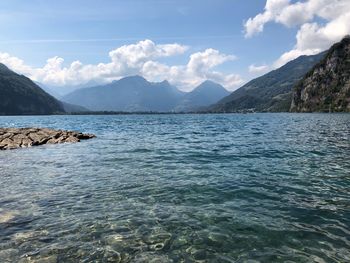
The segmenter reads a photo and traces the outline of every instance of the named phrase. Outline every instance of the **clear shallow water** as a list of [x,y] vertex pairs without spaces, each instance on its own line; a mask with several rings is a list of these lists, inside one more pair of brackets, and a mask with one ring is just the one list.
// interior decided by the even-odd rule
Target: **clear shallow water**
[[238,114],[232,115],[61,116],[41,117],[0,117],[0,127],[19,126],[39,126],[95,133],[99,138],[75,144],[55,145],[0,152],[0,262],[293,262],[350,262],[350,115],[308,114]]

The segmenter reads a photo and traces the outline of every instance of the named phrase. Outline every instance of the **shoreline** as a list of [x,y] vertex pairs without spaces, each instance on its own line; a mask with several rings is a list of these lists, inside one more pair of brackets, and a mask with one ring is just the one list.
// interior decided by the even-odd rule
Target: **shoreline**
[[25,117],[36,116],[34,117],[43,116],[87,116],[120,115],[218,115],[241,114],[293,114],[297,115],[302,114],[350,114],[350,112],[85,112],[77,112],[75,113],[70,113],[48,114],[42,114],[34,115],[36,114],[6,115],[0,115],[0,117]]
[[51,129],[45,128],[0,128],[0,150],[11,150],[21,148],[25,148],[49,144],[74,143],[80,142],[82,140],[86,140],[91,139],[97,137],[93,134],[86,134],[79,132],[74,131],[58,130]]

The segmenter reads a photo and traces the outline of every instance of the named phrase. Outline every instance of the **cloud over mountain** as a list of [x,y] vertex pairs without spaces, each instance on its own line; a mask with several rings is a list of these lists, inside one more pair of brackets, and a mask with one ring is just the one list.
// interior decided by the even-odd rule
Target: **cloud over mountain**
[[257,65],[253,64],[249,66],[248,70],[250,73],[257,74],[262,74],[267,72],[271,69],[270,68],[269,66],[264,64],[262,65]]
[[55,57],[49,58],[44,66],[40,68],[31,67],[19,58],[10,55],[6,53],[0,53],[0,62],[5,64],[15,71],[28,76],[34,80],[49,85],[62,86],[83,84],[92,81],[106,83],[130,75],[135,75],[139,74],[151,81],[157,81],[163,79],[169,80],[172,84],[177,85],[184,90],[190,90],[206,79],[210,79],[219,83],[232,90],[236,88],[243,82],[240,76],[235,74],[225,74],[214,69],[225,62],[235,60],[236,56],[223,54],[214,49],[209,49],[191,54],[187,64],[183,65],[167,65],[158,60],[162,58],[175,56],[184,54],[188,51],[189,47],[175,43],[169,44],[157,44],[147,39],[133,44],[121,46],[109,52],[110,62],[106,63],[90,64],[84,64],[79,61],[74,61],[68,66],[64,65],[64,59],[60,57]]

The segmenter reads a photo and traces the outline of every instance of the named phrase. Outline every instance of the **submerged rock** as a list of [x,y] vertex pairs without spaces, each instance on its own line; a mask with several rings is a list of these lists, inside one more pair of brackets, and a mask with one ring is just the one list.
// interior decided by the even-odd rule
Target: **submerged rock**
[[44,128],[0,128],[0,150],[5,150],[21,148],[47,144],[70,143],[80,142],[80,140],[84,140],[93,138],[96,136],[92,134],[84,134],[79,132],[71,131],[56,130]]
[[18,212],[16,211],[10,211],[4,212],[0,211],[0,224],[7,223],[14,219],[18,214]]

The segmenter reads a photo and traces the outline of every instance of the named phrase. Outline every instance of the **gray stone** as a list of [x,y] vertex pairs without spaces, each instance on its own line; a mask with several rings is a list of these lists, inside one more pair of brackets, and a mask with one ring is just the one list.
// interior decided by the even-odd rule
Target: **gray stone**
[[56,130],[44,128],[0,128],[0,150],[5,150],[21,148],[26,147],[36,146],[46,144],[71,143],[81,142],[79,140],[85,140],[95,138],[95,135],[91,134],[85,134],[78,132],[72,131]]

